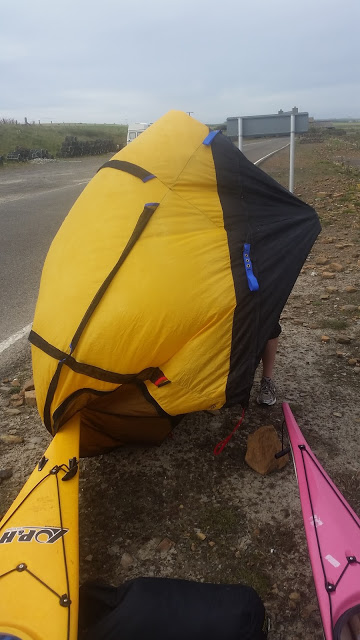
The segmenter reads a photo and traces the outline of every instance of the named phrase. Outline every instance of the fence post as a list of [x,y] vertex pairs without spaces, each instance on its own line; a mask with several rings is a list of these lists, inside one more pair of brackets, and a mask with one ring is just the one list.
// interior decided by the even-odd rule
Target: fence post
[[243,121],[242,117],[239,117],[238,120],[238,147],[240,151],[242,151],[243,145]]
[[290,129],[290,159],[289,182],[289,190],[292,194],[294,190],[294,178],[295,156],[295,131],[296,125],[295,120],[296,116],[294,110],[291,114]]

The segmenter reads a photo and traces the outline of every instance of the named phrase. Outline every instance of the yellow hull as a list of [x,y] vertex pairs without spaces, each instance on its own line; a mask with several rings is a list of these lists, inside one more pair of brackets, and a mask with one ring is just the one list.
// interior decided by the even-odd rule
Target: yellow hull
[[0,524],[0,635],[9,634],[20,640],[76,640],[78,633],[78,601],[79,581],[78,536],[78,499],[79,477],[78,467],[80,422],[77,414],[56,435],[42,458]]

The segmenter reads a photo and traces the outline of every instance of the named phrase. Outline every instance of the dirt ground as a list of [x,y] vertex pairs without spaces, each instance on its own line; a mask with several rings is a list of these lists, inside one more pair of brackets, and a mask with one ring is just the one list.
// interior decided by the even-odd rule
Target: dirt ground
[[[281,401],[288,401],[305,436],[318,458],[355,510],[360,513],[360,482],[358,433],[360,426],[359,388],[360,384],[360,171],[345,160],[360,158],[359,148],[347,139],[333,139],[317,144],[298,144],[296,152],[296,194],[316,208],[321,218],[323,230],[301,273],[282,315],[282,333],[276,366],[277,404],[270,408],[259,407],[255,401],[260,374],[259,370],[244,423],[220,456],[214,458],[213,447],[230,432],[240,415],[241,407],[226,409],[214,416],[203,412],[187,416],[160,448],[123,448],[104,456],[82,460],[80,474],[80,547],[81,581],[100,577],[115,584],[136,576],[167,576],[215,582],[244,582],[253,586],[262,596],[271,619],[271,640],[315,640],[323,637],[306,545],[296,480],[292,465],[264,477],[251,470],[244,461],[248,435],[262,425],[273,424],[280,433],[282,422]],[[23,442],[1,445],[1,468],[12,468],[12,476],[0,484],[1,516],[5,513],[50,441],[35,409],[21,406],[14,411],[10,381],[17,377],[20,385],[32,374],[30,362],[20,371],[9,371],[7,379],[0,381],[0,433],[19,436]],[[261,166],[280,182],[287,185],[288,153],[286,149]]]

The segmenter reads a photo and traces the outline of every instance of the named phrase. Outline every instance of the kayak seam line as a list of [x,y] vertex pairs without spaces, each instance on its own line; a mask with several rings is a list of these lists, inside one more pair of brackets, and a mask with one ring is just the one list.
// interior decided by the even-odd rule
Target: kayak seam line
[[[70,638],[70,618],[71,598],[69,580],[66,554],[64,538],[61,538],[62,543],[64,564],[65,569],[65,573],[67,588],[67,592],[70,603],[68,610],[67,633],[67,640],[71,639]],[[56,483],[57,487],[58,503],[60,523],[61,529],[63,529],[63,520],[62,515],[60,493],[58,475],[56,475]]]

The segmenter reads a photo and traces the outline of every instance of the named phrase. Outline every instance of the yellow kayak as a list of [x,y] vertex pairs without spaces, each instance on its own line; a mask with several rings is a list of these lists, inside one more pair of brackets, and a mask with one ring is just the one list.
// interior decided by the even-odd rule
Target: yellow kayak
[[76,640],[78,633],[78,595],[79,583],[78,534],[78,496],[79,476],[78,467],[80,420],[76,414],[56,435],[42,458],[0,524],[0,639],[37,640]]

